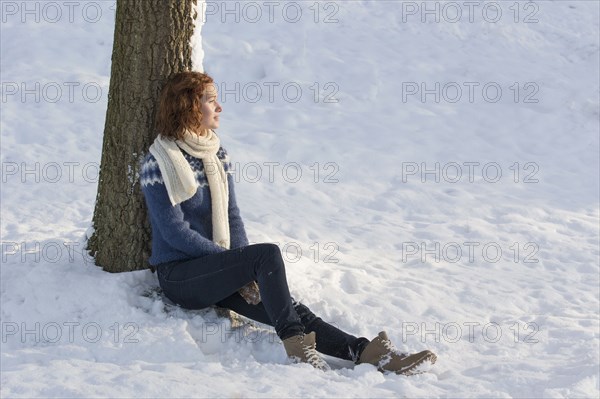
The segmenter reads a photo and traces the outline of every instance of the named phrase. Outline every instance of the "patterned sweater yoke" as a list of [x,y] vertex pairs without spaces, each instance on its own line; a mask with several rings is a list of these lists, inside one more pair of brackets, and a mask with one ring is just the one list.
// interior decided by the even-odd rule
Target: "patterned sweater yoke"
[[[159,264],[179,260],[187,260],[225,251],[226,249],[219,246],[212,241],[212,217],[210,191],[202,160],[191,155],[181,150],[185,158],[192,169],[198,185],[195,195],[182,203],[172,206],[158,163],[152,154],[148,153],[141,162],[140,173],[140,182],[147,207],[152,229],[152,253],[149,261],[152,266]],[[226,150],[222,147],[217,151],[217,156],[222,162],[228,180],[229,196],[228,210],[231,241],[230,249],[248,245],[245,229],[236,200],[233,170]]]

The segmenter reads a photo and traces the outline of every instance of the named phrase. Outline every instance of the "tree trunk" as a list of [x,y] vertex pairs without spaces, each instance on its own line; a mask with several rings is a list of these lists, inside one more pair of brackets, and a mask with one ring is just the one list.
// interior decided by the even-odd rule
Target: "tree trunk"
[[139,162],[156,135],[153,129],[156,102],[162,85],[167,77],[174,73],[192,69],[192,54],[190,39],[194,31],[194,12],[196,0],[118,0],[117,4],[110,84],[97,196],[93,220],[94,231],[87,244],[87,248],[95,259],[97,265],[110,272],[120,272],[148,268],[147,260],[150,254],[151,230],[139,181]]

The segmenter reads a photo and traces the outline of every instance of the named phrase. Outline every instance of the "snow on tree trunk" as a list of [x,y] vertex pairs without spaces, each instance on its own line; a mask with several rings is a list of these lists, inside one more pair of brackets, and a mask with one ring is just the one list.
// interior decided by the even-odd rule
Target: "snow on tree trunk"
[[196,26],[200,30],[204,16],[199,14],[205,9],[192,0],[118,0],[117,4],[108,105],[105,123],[98,189],[93,220],[93,233],[87,244],[87,248],[95,259],[97,265],[110,272],[120,272],[148,268],[147,260],[150,254],[151,230],[139,181],[139,162],[156,136],[153,127],[156,101],[165,79],[174,73],[186,70],[202,70],[202,65],[194,65],[192,55],[196,64],[203,62],[199,32],[194,32]]

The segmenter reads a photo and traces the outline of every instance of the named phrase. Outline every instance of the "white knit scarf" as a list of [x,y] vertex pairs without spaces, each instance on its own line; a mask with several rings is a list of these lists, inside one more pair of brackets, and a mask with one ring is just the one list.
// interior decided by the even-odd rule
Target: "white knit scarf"
[[191,167],[181,152],[180,148],[189,154],[202,160],[210,191],[212,208],[213,242],[226,249],[230,248],[230,239],[228,213],[229,195],[227,177],[221,161],[216,155],[220,147],[220,140],[213,130],[208,130],[207,136],[200,136],[189,131],[185,131],[183,140],[172,140],[163,138],[159,135],[150,147],[150,152],[156,159],[165,183],[169,198],[173,206],[194,196],[197,190],[198,184]]

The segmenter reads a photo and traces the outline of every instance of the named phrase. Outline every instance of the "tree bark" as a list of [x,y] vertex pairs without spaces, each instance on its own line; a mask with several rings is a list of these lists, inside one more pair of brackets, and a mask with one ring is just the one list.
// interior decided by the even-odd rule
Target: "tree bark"
[[87,243],[87,248],[95,259],[97,265],[110,272],[121,272],[147,268],[151,242],[151,230],[139,181],[139,162],[156,135],[153,129],[156,104],[160,89],[166,78],[174,73],[192,69],[190,39],[194,31],[194,9],[196,0],[117,0],[111,74],[98,187],[93,222],[94,231]]

